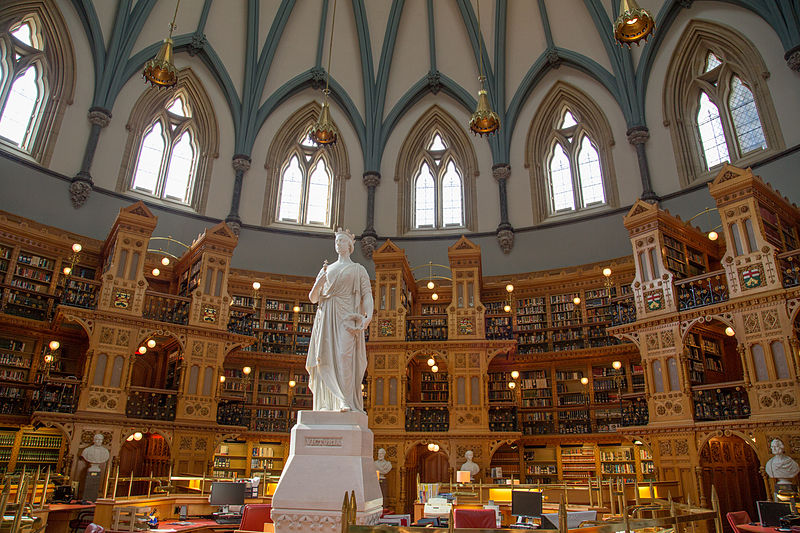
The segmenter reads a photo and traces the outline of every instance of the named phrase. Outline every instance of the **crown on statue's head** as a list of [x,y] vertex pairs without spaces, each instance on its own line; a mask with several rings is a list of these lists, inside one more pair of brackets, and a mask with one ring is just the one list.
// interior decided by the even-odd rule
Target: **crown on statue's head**
[[347,237],[351,242],[355,242],[355,237],[353,233],[351,233],[349,229],[342,229],[340,226],[335,232],[335,236],[343,235]]

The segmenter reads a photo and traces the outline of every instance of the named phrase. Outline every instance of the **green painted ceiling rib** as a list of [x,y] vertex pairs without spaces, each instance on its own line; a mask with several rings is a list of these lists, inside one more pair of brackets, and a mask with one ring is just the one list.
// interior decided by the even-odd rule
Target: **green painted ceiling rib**
[[324,47],[326,28],[329,0],[323,0],[320,19],[320,23],[316,49],[315,64],[316,67],[321,67]]
[[554,48],[555,46],[553,39],[549,18],[545,4],[545,0],[538,0],[538,6],[543,28],[544,33],[548,49]]
[[427,0],[426,4],[427,14],[428,35],[429,45],[429,60],[430,72],[433,73],[437,71],[436,62],[436,54],[435,31],[435,21],[433,4],[433,0]]

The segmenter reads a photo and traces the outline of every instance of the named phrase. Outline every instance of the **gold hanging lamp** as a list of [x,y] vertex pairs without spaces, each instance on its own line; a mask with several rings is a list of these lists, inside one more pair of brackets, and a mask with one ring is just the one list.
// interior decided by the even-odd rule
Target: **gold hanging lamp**
[[326,72],[326,86],[323,92],[324,95],[319,117],[310,130],[309,135],[314,142],[321,145],[330,145],[335,144],[338,138],[338,132],[330,117],[329,105],[328,100],[330,91],[329,86],[331,60],[334,31],[336,8],[336,0],[334,0],[329,48],[328,66]]
[[175,23],[180,0],[177,0],[176,6],[172,22],[170,24],[169,36],[164,41],[157,55],[146,63],[142,73],[145,80],[150,82],[152,86],[157,87],[170,88],[176,86],[178,79],[178,72],[173,61],[173,48],[172,33],[176,27]]
[[640,8],[636,0],[620,0],[619,15],[614,24],[614,34],[617,41],[622,45],[626,44],[629,46],[634,43],[638,45],[641,40],[646,40],[653,32],[655,28],[655,20],[647,10]]
[[500,118],[492,109],[488,98],[488,94],[484,86],[486,78],[483,72],[482,35],[480,9],[480,0],[477,3],[479,39],[479,63],[480,67],[479,74],[480,89],[479,90],[477,107],[470,120],[469,125],[474,134],[482,135],[489,135],[497,131],[500,126]]

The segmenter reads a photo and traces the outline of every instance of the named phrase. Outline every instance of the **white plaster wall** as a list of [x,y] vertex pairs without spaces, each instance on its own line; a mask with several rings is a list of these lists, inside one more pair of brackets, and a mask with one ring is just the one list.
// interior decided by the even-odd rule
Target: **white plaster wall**
[[[577,51],[597,62],[609,72],[613,72],[605,47],[592,18],[585,6],[584,0],[546,0],[547,12],[552,30],[553,39],[556,46],[567,49]],[[613,33],[613,28],[609,26],[608,31]]]
[[241,99],[242,89],[244,82],[244,69],[246,53],[246,44],[247,36],[246,27],[247,11],[244,2],[218,2],[212,2],[205,30],[205,34],[208,41],[218,55]]
[[[430,69],[427,11],[425,2],[421,1],[406,2],[398,32],[388,82],[384,118],[391,112],[393,107],[412,85],[426,75]],[[416,23],[407,23],[411,20]]]
[[50,163],[50,168],[66,175],[73,176],[80,170],[90,127],[87,116],[92,103],[93,90],[95,77],[89,44],[75,11],[67,0],[59,0],[58,5],[68,27],[73,47],[76,72],[75,77],[75,89],[71,105],[66,106],[61,126]]
[[[144,25],[132,49],[132,56],[154,43],[161,43],[168,35],[170,23],[175,12],[175,4],[171,2],[156,2],[148,18],[148,22]],[[176,18],[176,28],[173,33],[173,37],[184,34],[194,32],[198,24],[203,5],[203,0],[187,0],[181,1]],[[113,27],[103,25],[104,33],[110,33]],[[103,2],[110,4],[114,2]]]
[[[459,9],[455,2],[434,2],[434,14],[436,33],[437,66],[439,71],[456,81],[470,93],[476,97],[479,86],[477,78],[479,71],[463,20]],[[491,40],[484,31],[484,39],[488,47]]]
[[[353,11],[352,2],[338,2],[334,33],[334,40],[333,53],[331,61],[331,75],[347,92],[362,116],[364,115],[365,96],[361,72],[360,50],[358,44],[357,31]],[[327,68],[328,48],[328,41],[330,37],[330,30],[326,34],[325,47],[323,53],[323,68]],[[296,46],[309,46],[303,42],[297,42]],[[329,17],[332,17],[332,3],[329,9]],[[310,42],[316,47],[316,37]],[[314,28],[318,28],[318,24],[314,24]]]
[[506,35],[506,71],[507,75],[506,88],[506,99],[509,104],[523,79],[531,66],[546,49],[547,45],[542,22],[536,2],[509,2]]

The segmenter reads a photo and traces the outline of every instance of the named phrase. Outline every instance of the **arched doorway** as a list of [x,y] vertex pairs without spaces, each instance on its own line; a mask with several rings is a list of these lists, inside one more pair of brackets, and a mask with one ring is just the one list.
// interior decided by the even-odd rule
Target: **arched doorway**
[[[119,473],[120,483],[117,491],[128,492],[128,485],[122,481],[132,476],[136,478],[149,477],[165,477],[170,474],[171,454],[169,444],[163,436],[155,433],[148,433],[136,432],[128,437],[121,448],[119,458]],[[147,493],[148,482],[144,481],[133,482],[130,492],[133,496]]]
[[483,479],[490,483],[513,483],[514,481],[521,482],[521,477],[520,466],[521,462],[520,447],[517,442],[502,444],[492,455],[490,465],[490,471],[483,476]]
[[[702,474],[702,489],[709,506],[713,484],[720,499],[720,512],[723,517],[729,512],[745,510],[754,521],[758,516],[755,501],[766,499],[766,490],[759,471],[760,463],[754,450],[739,436],[711,437],[700,450],[700,466]],[[723,518],[723,526],[726,532],[731,533],[729,524]]]
[[413,513],[413,504],[417,497],[416,490],[416,484],[418,474],[420,483],[446,483],[450,481],[451,471],[447,454],[440,448],[436,451],[430,450],[428,444],[418,444],[406,453],[404,486],[406,499],[405,504],[407,513]]
[[180,372],[182,360],[181,348],[177,340],[171,336],[154,335],[142,341],[132,363],[130,381],[130,386],[143,388],[169,390],[177,390],[180,382]]

